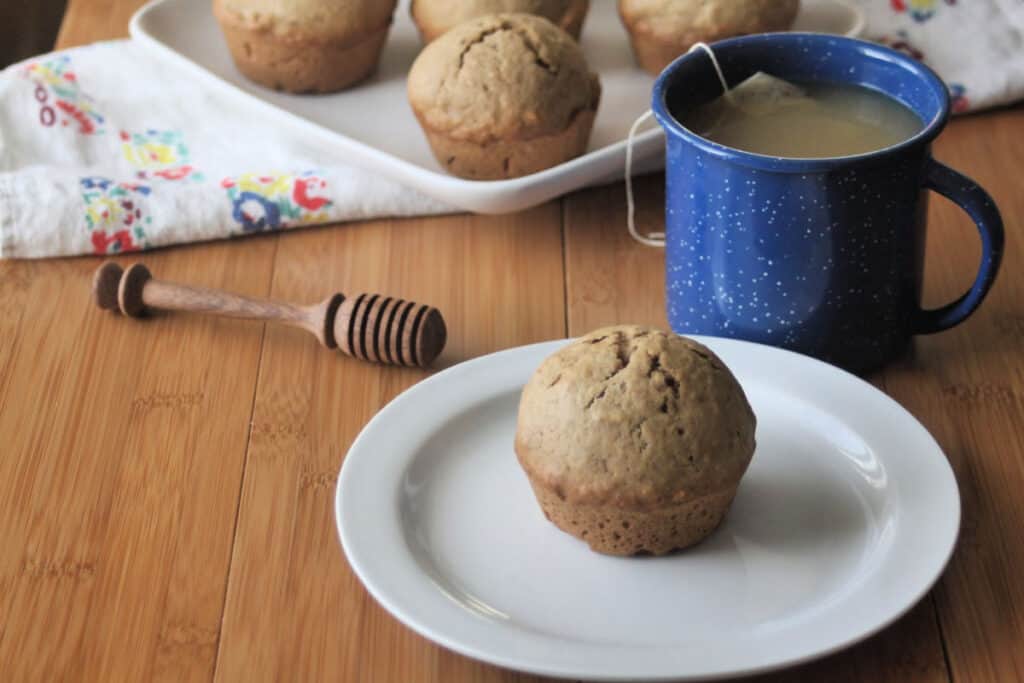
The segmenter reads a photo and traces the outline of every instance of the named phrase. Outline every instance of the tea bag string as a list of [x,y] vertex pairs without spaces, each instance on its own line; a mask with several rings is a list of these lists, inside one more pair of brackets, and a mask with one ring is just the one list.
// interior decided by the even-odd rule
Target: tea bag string
[[635,223],[635,203],[633,189],[632,174],[634,137],[641,126],[653,117],[653,111],[649,109],[639,116],[631,126],[627,140],[625,167],[625,179],[627,206],[627,225],[629,233],[635,241],[650,247],[665,247],[665,232],[652,232],[642,236],[637,230]]
[[[627,225],[629,233],[634,240],[647,246],[664,248],[665,244],[665,232],[652,232],[642,236],[637,230],[635,223],[635,202],[632,184],[633,148],[635,138],[641,126],[653,117],[653,111],[648,109],[633,122],[627,138],[625,165],[625,178],[627,205]],[[723,89],[723,95],[727,98],[731,98],[731,92],[718,61],[711,47],[703,42],[696,42],[687,53],[700,49],[704,50],[708,54]]]

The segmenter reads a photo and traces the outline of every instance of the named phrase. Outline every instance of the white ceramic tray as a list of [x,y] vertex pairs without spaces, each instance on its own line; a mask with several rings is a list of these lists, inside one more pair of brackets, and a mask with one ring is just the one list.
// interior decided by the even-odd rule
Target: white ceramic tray
[[[467,181],[447,175],[435,161],[406,100],[405,75],[422,45],[408,14],[407,1],[400,2],[377,75],[355,88],[332,95],[287,95],[250,83],[236,70],[211,10],[211,0],[154,0],[135,13],[130,25],[131,37],[162,56],[185,66],[197,77],[244,102],[252,111],[309,137],[327,152],[382,174],[464,210],[485,213],[500,213],[520,210],[582,187],[607,182],[622,177],[625,153],[625,137],[634,119],[648,108],[653,79],[636,66],[612,0],[594,0],[583,30],[582,45],[591,66],[601,74],[603,95],[588,153],[574,160],[526,177],[502,181]],[[838,0],[805,0],[795,29],[854,34],[862,29],[862,16]],[[652,170],[664,163],[660,129],[640,134],[635,142],[636,171]]]
[[922,597],[944,568],[956,540],[960,515],[959,496],[951,468],[935,441],[909,413],[869,384],[827,364],[791,352],[735,340],[701,338],[735,371],[758,417],[756,452],[724,524],[700,545],[665,557],[619,558],[599,555],[546,521],[512,449],[519,393],[538,364],[565,341],[520,347],[456,365],[412,387],[379,412],[356,439],[343,462],[335,503],[340,536],[349,563],[374,597],[397,618],[422,635],[463,654],[503,666],[554,676],[602,680],[707,679],[765,671],[820,656],[857,641],[892,622]]

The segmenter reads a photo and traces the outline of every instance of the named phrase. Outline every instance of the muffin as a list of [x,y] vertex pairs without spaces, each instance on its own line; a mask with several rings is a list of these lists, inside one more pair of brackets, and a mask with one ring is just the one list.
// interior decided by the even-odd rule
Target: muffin
[[577,43],[564,31],[542,17],[523,13],[488,15],[462,23],[425,47],[414,63],[408,75],[408,99],[438,161],[450,174],[477,180],[510,178],[530,174],[572,159],[585,151],[602,91],[596,74],[590,71]]
[[528,382],[521,396],[514,449],[546,517],[561,529],[588,543],[593,551],[615,555],[646,553],[659,555],[695,544],[716,529],[728,510],[755,448],[755,418],[739,382],[713,352],[695,341],[646,327],[622,326],[596,330],[547,358]]
[[588,7],[588,0],[412,0],[409,11],[425,43],[429,43],[450,29],[461,23],[484,15],[503,13],[529,13],[547,18],[578,40]]
[[296,93],[338,91],[363,80],[375,70],[391,23],[396,0],[213,0],[214,13],[222,29],[236,66],[246,77],[264,86]]
[[740,35],[787,30],[792,26],[799,8],[799,0],[619,0],[619,14],[629,32],[634,53],[642,68],[656,75],[677,57],[686,52],[696,42],[711,42]]

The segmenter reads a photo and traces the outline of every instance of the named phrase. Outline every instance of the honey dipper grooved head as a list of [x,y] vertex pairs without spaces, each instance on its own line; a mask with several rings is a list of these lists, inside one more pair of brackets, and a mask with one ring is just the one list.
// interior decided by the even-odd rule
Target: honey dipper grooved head
[[420,328],[416,342],[418,349],[418,361],[421,366],[429,366],[441,352],[445,346],[447,334],[446,325],[438,309],[430,308],[427,312]]
[[426,367],[439,355],[446,341],[446,326],[437,309],[405,300],[363,293],[345,299],[338,311],[334,326],[334,337],[341,351],[356,358],[369,361],[413,367]]

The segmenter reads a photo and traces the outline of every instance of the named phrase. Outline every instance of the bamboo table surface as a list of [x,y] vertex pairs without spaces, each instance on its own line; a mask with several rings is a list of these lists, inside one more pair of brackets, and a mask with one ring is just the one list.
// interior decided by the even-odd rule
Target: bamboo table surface
[[[333,521],[333,486],[346,449],[365,422],[397,393],[426,376],[420,371],[368,365],[324,350],[303,331],[191,316],[162,316],[143,323],[127,322],[91,306],[88,291],[95,258],[0,263],[0,678],[6,681],[62,680],[537,681],[467,659],[423,640],[389,616],[366,593],[343,559]],[[910,409],[936,437],[955,468],[963,500],[963,529],[952,562],[935,589],[905,617],[868,641],[823,660],[769,676],[765,680],[850,681],[1024,681],[1024,268],[1016,227],[1024,223],[1024,109],[1009,109],[956,120],[936,145],[936,155],[988,187],[1005,215],[1008,237],[1003,272],[981,312],[952,332],[918,339],[909,354],[869,379]],[[439,366],[520,344],[573,335],[610,322],[665,323],[661,252],[634,244],[625,233],[622,185],[583,191],[517,215],[380,220],[157,251],[144,258],[164,278],[286,300],[315,301],[329,291],[383,291],[437,305],[446,314],[451,337]],[[933,306],[956,298],[971,282],[980,253],[974,229],[953,205],[936,198],[931,209],[925,303]],[[70,0],[58,47],[121,36],[140,0]],[[662,179],[655,175],[639,182],[640,222],[650,230],[661,223]]]

